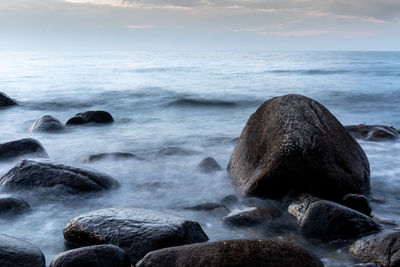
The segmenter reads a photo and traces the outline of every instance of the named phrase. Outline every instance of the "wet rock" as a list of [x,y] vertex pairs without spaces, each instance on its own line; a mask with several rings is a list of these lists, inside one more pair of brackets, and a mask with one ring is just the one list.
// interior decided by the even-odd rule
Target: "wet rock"
[[81,192],[100,191],[113,188],[118,186],[118,182],[111,177],[107,175],[97,172],[46,161],[23,160],[18,163],[3,176],[0,179],[0,184],[11,189],[18,189],[38,187],[48,187],[63,186],[71,193]]
[[93,211],[78,216],[72,219],[64,229],[64,238],[71,246],[84,246],[100,244],[112,244],[120,247],[129,255],[132,263],[135,263],[151,251],[167,247],[207,241],[208,237],[197,222],[188,221],[176,216],[154,211],[142,209],[119,209],[111,208]]
[[354,264],[347,267],[380,267],[381,265],[373,263],[360,263],[358,264]]
[[93,122],[94,123],[102,123],[102,124],[106,123],[110,123],[114,121],[114,120],[111,114],[105,111],[87,111],[85,112],[76,114],[75,116],[69,119],[66,123],[66,125],[77,125],[89,123]]
[[206,203],[202,203],[185,207],[183,208],[188,210],[203,211],[216,212],[227,213],[230,211],[223,203],[215,202],[204,202]]
[[360,212],[364,214],[369,216],[371,213],[371,208],[369,204],[368,198],[366,196],[357,194],[348,194],[346,195],[345,195],[342,201],[343,205]]
[[0,197],[0,216],[6,216],[19,214],[29,210],[30,208],[29,204],[26,201],[19,197],[15,197],[11,195],[5,194],[1,194]]
[[118,247],[113,245],[96,245],[94,246],[89,246],[81,248],[75,249],[70,250],[59,254],[54,258],[50,264],[50,267],[131,267],[130,257],[125,253],[125,251]]
[[324,107],[312,99],[299,95],[286,95],[271,99],[260,106],[256,112],[251,116],[242,132],[233,152],[228,167],[228,171],[240,193],[244,195],[254,195],[272,198],[281,198],[291,192],[304,193],[310,193],[323,198],[341,201],[344,195],[351,193],[370,195],[370,173],[368,160],[363,150],[334,116]]
[[28,156],[33,157],[44,158],[48,158],[48,155],[43,147],[40,142],[34,139],[30,138],[22,139],[1,144],[0,145],[0,161],[5,160],[9,160]]
[[231,240],[206,243],[174,247],[153,251],[146,255],[137,265],[139,267],[145,267],[149,266],[156,267],[180,267],[189,266],[193,267],[208,266],[231,267],[239,266],[266,267],[283,267],[292,266],[303,267],[323,266],[322,262],[311,252],[302,247],[292,243],[279,240],[265,239],[250,239],[246,240]]
[[27,267],[25,266],[34,267],[45,267],[45,259],[43,254],[39,248],[32,244],[22,240],[2,234],[0,234],[0,266],[9,267]]
[[325,200],[318,200],[311,198],[300,198],[291,203],[288,208],[288,212],[297,218],[300,230],[304,236],[325,241],[338,240],[345,240],[352,239],[379,232],[381,230],[381,226],[369,217],[361,213],[331,201]]
[[384,225],[391,226],[396,226],[398,225],[397,222],[391,219],[383,217],[379,217],[375,215],[373,215],[372,218],[377,222]]
[[280,210],[274,207],[270,206],[271,207],[251,207],[241,210],[237,209],[233,211],[223,218],[224,223],[231,225],[238,226],[249,226],[259,224],[266,223],[277,217],[279,217],[281,214]]
[[215,159],[211,157],[206,157],[208,158],[203,159],[198,166],[198,169],[202,172],[206,173],[210,173],[222,170],[220,166]]
[[119,160],[134,159],[138,159],[137,156],[131,153],[119,152],[114,152],[112,153],[102,153],[91,155],[80,160],[81,163],[91,163],[103,160]]
[[161,149],[157,152],[157,156],[174,156],[176,155],[181,156],[192,155],[196,152],[179,147],[166,147]]
[[400,266],[400,232],[393,232],[391,233],[387,233],[379,234],[368,236],[357,241],[352,244],[349,249],[350,254],[362,261],[367,262],[371,262],[379,264],[384,267],[389,266],[391,267]]
[[232,206],[240,202],[239,201],[239,200],[237,196],[233,194],[231,194],[226,196],[222,198],[221,198],[220,202],[228,206]]
[[0,92],[0,107],[4,106],[8,106],[17,105],[17,103],[12,99],[5,94],[6,93]]
[[378,141],[393,140],[399,137],[399,131],[394,128],[389,126],[379,125],[371,125],[359,124],[361,125],[357,125],[347,126],[345,127],[348,131],[354,138],[367,140],[370,141]]
[[56,132],[63,131],[65,128],[63,124],[60,121],[53,117],[49,115],[44,115],[39,119],[35,121],[33,125],[29,128],[30,132]]

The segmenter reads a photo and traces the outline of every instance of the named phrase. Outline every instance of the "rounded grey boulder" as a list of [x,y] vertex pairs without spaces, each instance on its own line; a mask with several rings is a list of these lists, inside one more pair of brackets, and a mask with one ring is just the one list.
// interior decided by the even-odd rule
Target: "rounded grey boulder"
[[221,168],[220,166],[215,159],[211,157],[206,157],[208,158],[205,158],[199,163],[198,168],[201,172],[208,173],[216,172],[221,170]]
[[299,95],[286,95],[268,100],[251,116],[241,134],[233,152],[228,167],[228,172],[242,195],[255,195],[273,198],[281,198],[290,193],[310,193],[323,198],[341,201],[344,195],[351,193],[370,195],[370,172],[368,159],[360,146],[341,124],[324,106],[309,98]]
[[290,266],[303,267],[320,267],[324,266],[320,260],[311,252],[302,247],[290,242],[270,239],[249,239],[245,240],[231,240],[174,247],[158,250],[148,253],[137,265],[137,267],[184,267],[188,266],[193,267],[207,266],[234,267],[250,266],[255,267],[286,267]]
[[45,158],[49,158],[47,153],[39,141],[31,138],[22,139],[0,144],[0,161],[5,160],[9,160],[28,156],[32,157]]
[[60,121],[53,117],[49,115],[44,115],[39,119],[35,121],[33,125],[29,128],[30,132],[56,132],[63,131],[65,128],[63,124]]
[[77,114],[66,122],[66,125],[77,125],[89,123],[93,122],[94,123],[110,123],[114,122],[114,120],[112,116],[109,112],[103,111],[87,111],[85,112],[79,113]]
[[29,205],[26,201],[19,197],[15,197],[11,195],[5,194],[1,194],[0,197],[0,216],[15,215],[21,213],[30,209]]
[[8,106],[17,105],[17,103],[12,99],[5,94],[6,93],[0,92],[0,107],[4,106]]
[[185,220],[179,217],[155,211],[132,208],[122,209],[110,208],[89,212],[78,216],[69,221],[64,230],[64,239],[71,245],[76,247],[100,244],[113,244],[123,249],[130,257],[132,263],[136,263],[149,252],[155,250],[168,247],[207,241],[208,237],[203,231],[200,225],[196,222]]

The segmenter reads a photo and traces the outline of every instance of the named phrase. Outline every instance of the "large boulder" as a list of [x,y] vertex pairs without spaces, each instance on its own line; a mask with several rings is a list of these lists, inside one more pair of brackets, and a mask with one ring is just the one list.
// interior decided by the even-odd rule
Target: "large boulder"
[[0,145],[0,161],[9,160],[17,158],[26,157],[26,156],[44,158],[48,158],[48,155],[43,147],[40,142],[34,139],[30,138],[22,139],[1,144]]
[[110,208],[89,212],[78,216],[69,221],[64,230],[64,239],[72,246],[84,246],[100,244],[112,244],[124,249],[130,257],[132,263],[135,263],[151,251],[167,247],[207,241],[208,237],[197,222],[188,221],[176,216],[171,215],[155,211],[131,208],[123,209]]
[[33,123],[30,128],[29,127],[30,132],[57,132],[62,131],[66,128],[65,127],[60,121],[53,117],[49,115],[44,115]]
[[387,233],[379,234],[368,236],[357,241],[352,244],[349,248],[349,252],[355,257],[364,262],[371,262],[379,264],[383,267],[396,267],[400,266],[400,232],[393,232]]
[[96,245],[70,250],[59,254],[50,262],[50,267],[131,267],[130,257],[125,253],[125,251],[118,247],[113,245]]
[[4,106],[8,106],[17,105],[17,103],[12,99],[5,94],[6,93],[0,92],[0,107]]
[[29,204],[24,200],[21,198],[6,194],[1,194],[0,197],[0,216],[16,215],[29,210],[30,208]]
[[19,162],[2,177],[0,179],[0,184],[7,188],[16,189],[39,187],[47,187],[64,186],[70,193],[82,192],[101,191],[119,186],[118,182],[111,177],[105,174],[93,171],[55,163],[43,160],[41,161],[28,160],[26,159]]
[[288,208],[288,212],[297,218],[300,230],[306,237],[318,239],[325,241],[336,240],[343,240],[354,239],[363,236],[376,233],[382,229],[381,226],[369,217],[359,212],[328,200],[321,200],[307,196],[301,196],[290,204]]
[[324,106],[309,98],[299,95],[286,95],[268,100],[251,116],[242,132],[233,152],[228,166],[228,170],[239,191],[246,196],[250,194],[275,198],[280,198],[291,192],[298,193],[311,193],[327,199],[341,200],[345,194],[353,193],[369,195],[370,191],[370,173],[368,160],[363,150],[340,123]]
[[399,136],[399,131],[394,128],[390,126],[380,125],[369,125],[361,124],[359,125],[352,125],[344,127],[348,130],[348,131],[354,138],[367,140],[370,141],[380,141],[393,140],[398,138]]
[[111,114],[105,111],[88,111],[80,113],[77,114],[66,122],[66,125],[77,125],[89,123],[93,122],[94,123],[110,123],[114,121],[114,120]]
[[22,240],[2,234],[0,234],[0,266],[9,267],[24,267],[28,266],[33,267],[45,267],[45,259],[43,254],[39,248],[32,244]]
[[246,240],[232,240],[198,244],[175,247],[158,250],[148,253],[137,265],[137,267],[162,267],[184,267],[188,266],[195,267],[205,266],[236,267],[248,266],[257,267],[289,267],[287,266],[306,267],[323,266],[322,262],[311,252],[302,247],[292,243],[279,240],[265,239],[250,239]]

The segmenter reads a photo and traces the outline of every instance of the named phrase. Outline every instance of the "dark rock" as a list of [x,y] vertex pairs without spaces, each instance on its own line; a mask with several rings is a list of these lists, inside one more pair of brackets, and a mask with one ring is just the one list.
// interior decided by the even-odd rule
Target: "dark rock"
[[205,266],[234,267],[250,266],[255,267],[286,267],[290,266],[303,267],[323,266],[322,262],[311,252],[296,244],[279,240],[265,239],[250,239],[246,240],[231,240],[174,247],[153,251],[146,255],[137,265],[137,267],[145,267],[149,266],[154,267],[184,267],[188,266],[195,267]]
[[43,147],[40,142],[34,139],[30,138],[22,139],[1,144],[0,145],[0,160],[9,160],[26,156],[36,157],[43,158],[48,158],[48,155]]
[[114,152],[112,153],[102,153],[91,155],[80,160],[81,163],[91,163],[103,160],[110,160],[108,159],[117,160],[134,159],[138,159],[137,156],[131,153],[118,152]]
[[367,262],[371,262],[379,264],[384,267],[389,266],[391,267],[400,266],[400,232],[393,232],[391,233],[387,233],[379,234],[368,236],[357,241],[352,244],[349,249],[350,254],[362,261]]
[[215,202],[204,202],[206,203],[202,203],[185,207],[184,209],[200,211],[212,211],[219,210],[223,212],[229,212],[229,210],[223,203]]
[[325,241],[336,240],[345,240],[352,239],[379,232],[381,230],[381,226],[369,217],[361,213],[336,203],[325,200],[317,200],[314,198],[307,198],[301,197],[292,202],[288,208],[289,213],[296,217],[302,234],[308,237],[318,239]]
[[4,194],[0,195],[0,216],[14,215],[17,214],[21,213],[30,209],[29,205],[26,201],[21,198],[12,196],[12,195],[11,195]]
[[8,106],[17,105],[17,103],[5,94],[6,93],[0,92],[0,107],[4,106]]
[[359,124],[361,125],[357,125],[347,126],[345,127],[348,131],[354,138],[367,140],[370,141],[378,141],[393,140],[399,137],[399,131],[394,128],[389,126],[379,125],[371,125]]
[[373,263],[360,263],[358,264],[354,264],[347,267],[380,267],[381,265]]
[[382,217],[379,217],[375,215],[371,217],[377,222],[384,225],[391,226],[396,226],[398,225],[397,222],[391,219]]
[[239,201],[239,200],[237,196],[233,194],[229,194],[231,195],[228,195],[224,197],[220,200],[220,202],[228,206],[232,206],[240,202]]
[[70,250],[59,254],[54,258],[50,264],[50,267],[130,267],[131,265],[130,259],[123,249],[113,245],[97,245],[95,246],[89,246],[81,248]]
[[47,187],[64,186],[72,192],[70,193],[81,192],[100,191],[113,188],[118,186],[118,182],[109,176],[101,173],[78,168],[54,163],[47,161],[22,160],[6,173],[0,180],[0,184],[11,189],[19,189],[37,187]]
[[174,156],[176,155],[181,156],[192,155],[196,152],[193,151],[178,147],[166,147],[161,149],[157,152],[157,156]]
[[34,267],[45,267],[45,259],[43,254],[39,248],[32,244],[22,240],[2,234],[0,234],[0,266],[5,267],[27,267],[25,266]]
[[369,216],[371,213],[371,208],[369,204],[368,198],[366,196],[357,194],[348,194],[346,195],[345,195],[342,201],[343,205],[360,212],[364,214]]
[[151,251],[167,247],[207,241],[208,237],[197,222],[188,221],[176,216],[154,211],[142,209],[118,209],[110,208],[89,212],[76,217],[71,220],[64,229],[64,238],[71,246],[84,246],[100,244],[113,244],[123,249],[130,257],[132,263],[135,263]]
[[266,223],[277,217],[281,216],[281,211],[276,208],[271,206],[269,207],[250,207],[245,209],[239,210],[238,209],[234,210],[222,219],[224,222],[230,225],[239,226],[247,226],[259,224]]
[[36,120],[29,130],[32,132],[57,132],[61,131],[65,129],[64,125],[58,120],[53,117],[49,115],[45,115],[40,118],[41,119]]
[[206,157],[208,158],[203,159],[198,166],[198,169],[203,172],[206,173],[210,173],[222,170],[220,166],[215,159],[211,157]]
[[256,112],[251,116],[242,132],[230,159],[228,170],[240,193],[247,195],[255,195],[273,198],[281,198],[291,192],[304,193],[310,193],[328,199],[340,201],[344,195],[351,193],[370,195],[370,173],[368,160],[363,150],[334,116],[324,107],[312,99],[299,95],[286,95],[271,99],[260,106]]
[[105,111],[87,111],[85,112],[76,114],[75,116],[71,118],[67,121],[66,125],[77,125],[84,124],[92,122],[97,123],[110,123],[114,121],[114,120],[110,113],[109,113]]

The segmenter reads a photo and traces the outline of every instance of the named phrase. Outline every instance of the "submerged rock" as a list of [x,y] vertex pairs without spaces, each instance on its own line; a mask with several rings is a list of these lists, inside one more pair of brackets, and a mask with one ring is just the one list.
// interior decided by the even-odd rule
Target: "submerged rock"
[[108,159],[117,160],[134,159],[138,159],[137,156],[131,153],[119,152],[113,152],[111,153],[102,153],[91,155],[80,160],[81,163],[91,163],[103,160],[110,160]]
[[96,123],[110,123],[114,121],[114,120],[111,114],[105,111],[87,111],[85,112],[76,114],[75,116],[69,119],[66,123],[66,125],[77,125],[89,123],[93,122]]
[[382,229],[381,226],[369,217],[361,213],[331,201],[325,200],[320,200],[310,197],[300,197],[290,204],[288,208],[288,212],[297,218],[300,230],[306,237],[318,239],[325,241],[336,240],[345,240],[352,239],[379,232]]
[[12,99],[5,94],[6,93],[0,92],[0,107],[4,106],[8,106],[17,105],[17,103]]
[[344,127],[346,128],[346,129],[354,138],[367,140],[370,141],[380,141],[393,140],[398,138],[399,136],[399,131],[394,128],[389,126],[379,125],[369,125],[361,124],[359,125],[353,125]]
[[29,128],[30,132],[57,132],[61,131],[65,129],[65,127],[60,121],[53,117],[49,115],[44,115],[39,119],[35,121],[33,125]]
[[50,267],[131,267],[130,257],[125,253],[125,251],[118,247],[113,245],[96,245],[70,250],[59,254],[50,262]]
[[345,195],[342,201],[343,205],[360,212],[366,215],[370,216],[371,214],[371,208],[369,204],[368,198],[363,195],[355,194],[347,194],[349,195]]
[[266,223],[277,217],[279,217],[281,214],[280,210],[274,207],[270,206],[271,207],[251,207],[244,209],[240,210],[236,209],[223,218],[223,221],[227,224],[237,226],[247,226],[259,224]]
[[22,139],[1,144],[0,145],[0,161],[5,160],[9,160],[26,156],[42,158],[49,158],[47,153],[39,141],[31,138]]
[[203,159],[198,166],[198,169],[203,172],[206,173],[210,173],[222,170],[220,166],[215,159],[211,157],[206,157],[208,158]]
[[349,249],[350,254],[362,261],[367,262],[371,262],[379,264],[384,267],[393,267],[400,266],[400,232],[394,232],[388,233],[379,234],[368,236],[357,241],[352,244]]
[[0,216],[16,215],[26,211],[30,209],[29,205],[26,201],[19,197],[15,197],[11,195],[5,194],[1,194],[0,197]]
[[72,193],[81,192],[100,191],[113,188],[119,186],[118,182],[108,175],[97,172],[55,163],[48,161],[43,161],[23,160],[18,163],[3,176],[0,179],[0,184],[8,188],[17,189],[40,187],[48,187],[63,186],[70,190]]
[[112,244],[120,247],[129,255],[132,263],[135,263],[149,252],[155,250],[168,247],[207,241],[208,237],[197,222],[188,221],[176,216],[154,211],[142,209],[122,209],[110,208],[89,212],[78,216],[74,218],[68,223],[64,229],[64,238],[71,246],[84,246],[100,244]]
[[257,267],[286,267],[290,266],[305,267],[323,267],[322,263],[313,253],[302,247],[293,243],[279,240],[265,239],[249,239],[245,240],[231,240],[189,245],[169,248],[153,251],[146,255],[137,265],[139,267],[145,267],[149,266],[154,267],[184,267],[188,266],[195,267],[205,266],[236,267],[248,266]]
[[240,192],[245,195],[255,195],[273,198],[280,198],[292,192],[303,193],[311,193],[324,198],[340,201],[344,195],[351,193],[370,195],[370,173],[368,160],[363,150],[340,123],[324,106],[309,98],[299,95],[286,95],[268,100],[251,116],[242,132],[231,157],[228,167],[230,175]]
[[45,267],[45,259],[43,254],[39,248],[32,244],[22,240],[9,236],[0,233],[0,266],[9,267],[27,267],[25,266],[34,267]]
[[210,211],[220,209],[220,210],[229,212],[229,210],[223,203],[217,202],[206,202],[204,203],[197,204],[195,205],[187,206],[183,209],[202,211]]
[[177,155],[181,156],[192,155],[196,152],[183,148],[179,147],[166,147],[161,149],[157,152],[157,156],[173,156]]

